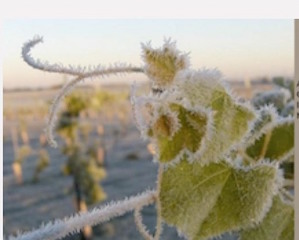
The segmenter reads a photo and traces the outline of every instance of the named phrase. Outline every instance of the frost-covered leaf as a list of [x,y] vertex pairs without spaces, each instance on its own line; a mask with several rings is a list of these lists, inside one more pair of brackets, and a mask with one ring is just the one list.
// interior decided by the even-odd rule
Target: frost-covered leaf
[[252,127],[250,131],[246,137],[246,143],[252,143],[258,139],[262,132],[266,130],[265,129],[271,128],[272,123],[276,121],[277,117],[278,116],[275,108],[271,105],[269,106],[265,106],[260,108],[257,112],[257,117],[254,121]]
[[166,41],[161,49],[153,49],[148,45],[143,45],[143,58],[145,62],[145,67],[146,73],[156,86],[160,88],[164,88],[170,85],[172,82],[176,73],[179,71],[188,67],[189,63],[187,56],[185,54],[181,54],[176,48],[174,42]]
[[279,87],[281,87],[289,90],[290,94],[291,94],[291,98],[294,99],[294,92],[295,82],[294,80],[286,79],[279,77],[275,77],[277,78],[273,78],[273,83]]
[[177,104],[170,104],[169,109],[176,113],[172,115],[178,118],[180,127],[175,131],[173,128],[172,130],[175,120],[171,120],[171,117],[166,115],[161,115],[154,123],[150,131],[154,137],[158,148],[159,161],[164,162],[168,162],[176,158],[178,158],[184,153],[188,153],[190,157],[201,150],[203,146],[203,138],[207,135],[208,129],[208,116],[204,112],[198,111],[196,112],[192,111],[192,112]]
[[257,93],[253,98],[251,102],[252,102],[253,106],[258,109],[266,105],[270,105],[271,104],[275,106],[279,112],[283,109],[287,102],[291,97],[291,94],[289,90],[282,88],[278,89],[275,89],[275,90]]
[[294,115],[294,109],[295,103],[293,99],[292,101],[288,102],[284,107],[281,112],[281,115],[285,117],[292,116]]
[[198,163],[191,164],[185,159],[176,165],[168,168],[164,171],[162,177],[160,197],[162,208],[162,216],[167,224],[173,225],[189,239],[206,239],[223,233],[229,231],[237,230],[251,226],[262,219],[276,189],[276,183],[277,169],[270,165],[260,165],[250,169],[237,169],[224,161],[203,166]]
[[280,164],[282,165],[280,165],[283,170],[284,174],[284,177],[287,179],[294,179],[294,155],[291,155],[291,156],[286,159],[288,160],[285,160],[285,161]]
[[210,109],[213,113],[213,131],[208,141],[205,142],[205,148],[200,159],[201,162],[206,163],[212,161],[217,161],[235,144],[240,142],[249,129],[249,125],[255,116],[255,112],[246,105],[237,102],[229,93],[221,80],[221,75],[216,71],[205,70],[197,72],[191,71],[182,71],[175,77],[175,85],[177,98],[181,98],[189,102],[193,106],[200,106],[206,109]]
[[294,240],[294,209],[289,203],[285,203],[278,195],[274,197],[272,206],[267,214],[261,223],[255,227],[251,229],[245,230],[241,232],[241,240]]
[[267,158],[273,160],[279,160],[277,161],[283,160],[290,155],[293,150],[294,146],[294,121],[291,119],[286,119],[284,120],[278,121],[274,124],[272,124],[272,127],[263,132],[261,136],[247,148],[246,152],[252,159],[257,160]]

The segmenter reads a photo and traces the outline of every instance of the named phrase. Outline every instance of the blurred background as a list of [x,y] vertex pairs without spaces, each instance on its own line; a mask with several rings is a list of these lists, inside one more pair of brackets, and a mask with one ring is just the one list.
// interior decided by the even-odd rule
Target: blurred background
[[[141,43],[151,42],[153,47],[160,47],[166,39],[176,40],[178,49],[184,52],[189,52],[191,67],[197,69],[202,67],[219,69],[234,91],[242,99],[250,101],[258,108],[260,95],[264,92],[270,93],[279,87],[292,90],[294,66],[294,43],[293,20],[102,20],[7,20],[3,26],[3,162],[3,194],[4,201],[3,212],[4,234],[8,235],[38,227],[41,223],[66,216],[114,200],[119,200],[127,196],[134,195],[146,189],[155,187],[157,164],[153,163],[151,145],[141,139],[138,131],[135,126],[129,100],[131,83],[135,81],[139,87],[139,95],[149,91],[149,81],[143,74],[132,74],[87,80],[66,98],[58,117],[58,123],[55,135],[58,142],[58,148],[52,148],[47,145],[43,131],[51,102],[63,84],[72,78],[66,75],[41,72],[30,67],[21,59],[21,46],[35,35],[44,37],[44,43],[37,45],[32,51],[32,57],[51,62],[84,66],[100,64],[104,66],[123,62],[142,67],[141,50]],[[131,213],[94,228],[87,226],[82,233],[76,235],[76,239],[140,239]],[[282,114],[292,102],[292,95],[281,90],[281,97],[274,102]],[[143,210],[144,222],[153,232],[155,224],[155,207],[151,206]],[[180,239],[173,228],[166,227],[161,239]],[[223,236],[223,239],[236,239],[232,236]]]

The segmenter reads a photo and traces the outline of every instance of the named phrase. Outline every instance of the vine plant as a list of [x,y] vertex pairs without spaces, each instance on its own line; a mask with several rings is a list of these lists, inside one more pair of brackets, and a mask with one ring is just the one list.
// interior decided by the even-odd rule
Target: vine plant
[[[137,196],[93,210],[91,212],[77,215],[63,221],[58,220],[34,231],[18,236],[17,239],[55,239],[80,230],[86,224],[95,225],[133,210],[137,227],[145,239],[160,239],[163,224],[174,226],[182,236],[188,239],[209,239],[227,232],[239,232],[240,240],[265,240],[269,239],[286,240],[294,238],[294,220],[293,197],[284,187],[283,169],[279,166],[293,154],[294,142],[294,122],[292,117],[279,116],[274,106],[267,105],[255,110],[249,102],[244,103],[234,96],[218,71],[214,69],[193,70],[189,66],[189,57],[177,50],[174,42],[167,40],[161,48],[153,49],[150,44],[142,45],[143,52],[144,68],[138,68],[122,65],[107,69],[99,68],[82,69],[49,64],[34,60],[29,54],[30,48],[43,40],[37,37],[23,46],[23,59],[31,66],[45,71],[67,73],[75,76],[74,80],[65,85],[54,102],[50,115],[47,133],[50,143],[55,144],[52,134],[57,106],[67,91],[82,79],[114,73],[127,72],[143,72],[151,79],[152,91],[145,96],[136,96],[134,85],[131,99],[136,123],[144,139],[150,139],[155,147],[154,161],[159,165],[156,190],[147,191]],[[157,222],[155,235],[151,235],[142,223],[141,212],[142,207],[156,202]]]
[[[68,157],[67,162],[64,166],[63,171],[65,175],[71,175],[73,179],[73,189],[75,196],[75,205],[77,212],[86,211],[86,203],[91,204],[103,201],[106,197],[106,195],[99,183],[99,181],[106,177],[106,172],[104,168],[98,164],[96,157],[91,151],[92,146],[89,146],[89,140],[90,126],[87,124],[84,125],[79,123],[79,116],[87,107],[87,101],[79,94],[73,93],[66,98],[66,109],[60,114],[59,123],[56,129],[64,140],[64,144],[61,150],[63,154],[64,154]],[[80,239],[82,240],[91,239],[92,231],[90,226],[85,226],[83,230],[80,233]]]
[[67,162],[63,168],[64,175],[71,175],[73,178],[73,186],[76,197],[76,207],[78,211],[82,210],[82,204],[85,205],[85,200],[89,206],[89,204],[93,204],[102,201],[107,197],[102,187],[98,184],[100,180],[106,177],[106,170],[99,164],[95,155],[92,150],[95,147],[90,145],[89,134],[91,129],[90,125],[79,123],[78,119],[81,112],[87,108],[87,101],[79,94],[71,94],[66,99],[66,109],[61,113],[58,125],[56,129],[64,141],[64,143],[61,149],[62,153],[68,157]]

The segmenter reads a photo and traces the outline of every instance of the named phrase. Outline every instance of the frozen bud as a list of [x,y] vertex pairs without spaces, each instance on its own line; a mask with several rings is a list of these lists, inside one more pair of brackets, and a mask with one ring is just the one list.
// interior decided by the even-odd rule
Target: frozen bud
[[145,62],[145,71],[148,76],[153,82],[154,85],[159,88],[164,89],[166,88],[172,83],[175,76],[178,71],[188,68],[189,64],[189,60],[186,54],[180,53],[176,48],[174,42],[166,41],[163,46],[159,49],[152,49],[150,45],[142,45],[143,51],[143,58]]

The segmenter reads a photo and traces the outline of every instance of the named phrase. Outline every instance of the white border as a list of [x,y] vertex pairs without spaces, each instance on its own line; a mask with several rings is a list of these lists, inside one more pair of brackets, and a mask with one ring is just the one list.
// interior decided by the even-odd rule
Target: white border
[[162,1],[158,0],[145,1],[139,0],[128,0],[124,1],[120,0],[101,1],[97,0],[74,1],[68,0],[53,0],[49,1],[31,0],[24,1],[16,0],[3,0],[0,9],[0,15],[3,19],[20,18],[112,18],[205,18],[284,18],[293,19],[299,16],[298,5],[296,0],[253,0],[249,1],[231,0],[212,0],[198,1],[194,0],[176,1],[166,0]]

